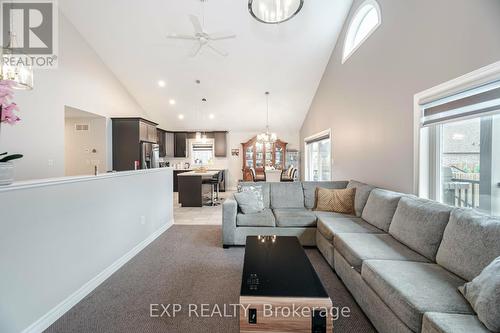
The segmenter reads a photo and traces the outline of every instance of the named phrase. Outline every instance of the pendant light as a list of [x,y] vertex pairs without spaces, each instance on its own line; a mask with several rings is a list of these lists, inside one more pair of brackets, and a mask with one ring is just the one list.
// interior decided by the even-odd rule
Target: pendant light
[[[204,145],[207,141],[207,137],[206,132],[203,132],[203,135],[201,136],[201,140]],[[206,98],[203,98],[202,101],[202,119],[203,117],[203,104],[207,102]]]
[[30,63],[30,58],[22,53],[14,53],[14,50],[18,49],[18,44],[16,39],[16,35],[13,31],[13,20],[11,20],[11,25],[9,33],[9,39],[8,44],[2,46],[0,53],[0,80],[8,80],[13,82],[13,88],[19,90],[32,90],[34,81],[33,76],[33,69]]
[[276,133],[270,132],[269,125],[269,97],[270,93],[269,92],[265,92],[266,97],[267,101],[267,106],[266,123],[266,127],[265,132],[262,133],[257,136],[257,141],[262,144],[273,143],[277,140],[277,136]]
[[[196,141],[200,141],[202,139],[202,135],[200,131],[196,131],[195,137]],[[201,112],[201,105],[199,105],[198,110],[198,114],[202,113]],[[195,83],[198,85],[200,85],[201,81],[200,80],[196,80]]]
[[278,24],[289,20],[299,13],[303,6],[304,0],[248,0],[248,9],[251,15],[259,22],[267,24]]

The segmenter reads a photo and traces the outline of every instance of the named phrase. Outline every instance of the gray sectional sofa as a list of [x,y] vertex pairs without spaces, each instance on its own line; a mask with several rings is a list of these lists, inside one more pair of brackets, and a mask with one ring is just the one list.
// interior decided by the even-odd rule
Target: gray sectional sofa
[[[242,186],[263,186],[265,211],[255,214],[241,214],[235,200],[229,199],[223,203],[223,246],[244,245],[247,235],[280,235],[297,236],[304,246],[316,246],[347,287],[378,331],[390,333],[405,332],[444,333],[490,332],[480,321],[467,301],[457,288],[478,275],[491,262],[500,255],[500,219],[479,214],[471,210],[455,208],[432,201],[381,189],[355,181],[347,182],[243,183]],[[335,213],[313,211],[316,187],[331,188],[356,187],[355,216]]]

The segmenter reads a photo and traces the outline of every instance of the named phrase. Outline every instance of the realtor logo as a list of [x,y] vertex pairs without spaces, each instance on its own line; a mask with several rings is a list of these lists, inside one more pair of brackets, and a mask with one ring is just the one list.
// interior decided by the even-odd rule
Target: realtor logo
[[58,30],[57,23],[57,5],[55,0],[0,0],[1,6],[1,29],[2,47],[8,50],[9,57],[15,57],[17,61],[22,61],[33,67],[52,68],[56,65],[57,53]]

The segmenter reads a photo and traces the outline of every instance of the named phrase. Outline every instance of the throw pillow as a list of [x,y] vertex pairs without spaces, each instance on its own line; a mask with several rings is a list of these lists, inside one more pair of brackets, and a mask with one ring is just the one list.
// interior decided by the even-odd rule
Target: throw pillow
[[243,214],[247,214],[258,213],[264,210],[263,194],[261,186],[248,186],[246,187],[242,187],[239,192],[234,194],[235,199],[237,202]]
[[315,210],[320,211],[334,212],[353,215],[355,211],[354,208],[354,203],[356,191],[356,188],[344,189],[333,189],[319,188],[319,186],[316,190],[316,205]]
[[500,333],[500,256],[494,260],[494,261],[484,268],[480,275],[475,278],[470,282],[458,288],[472,306],[477,315],[479,320],[490,330],[496,333]]
[[250,186],[241,186],[238,188],[238,192],[247,192],[245,191],[253,192],[257,195],[258,199],[263,202],[264,201],[263,188],[262,186],[257,186],[254,185]]

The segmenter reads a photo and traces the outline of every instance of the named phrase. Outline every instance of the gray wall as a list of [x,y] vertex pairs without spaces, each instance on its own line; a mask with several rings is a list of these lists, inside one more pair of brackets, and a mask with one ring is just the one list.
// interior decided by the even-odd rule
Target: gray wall
[[355,0],[353,6],[301,130],[301,140],[317,132],[332,128],[333,162],[333,179],[356,179],[391,189],[408,192],[413,191],[413,96],[419,92],[484,66],[500,60],[500,0],[378,0],[382,11],[382,24],[360,48],[342,66],[341,61],[346,27],[353,13],[363,0]]

